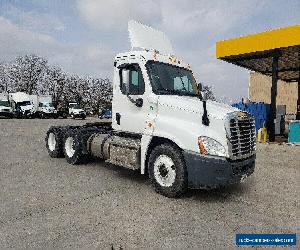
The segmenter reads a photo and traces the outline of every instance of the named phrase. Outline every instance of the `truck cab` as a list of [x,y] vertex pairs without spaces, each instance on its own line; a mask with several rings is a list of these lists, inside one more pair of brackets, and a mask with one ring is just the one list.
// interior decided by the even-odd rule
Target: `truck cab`
[[81,107],[78,103],[72,102],[70,103],[69,104],[69,114],[73,119],[78,118],[85,119],[86,117],[86,113]]
[[[132,47],[141,47],[141,49],[118,54],[114,60],[113,94],[112,107],[112,123],[111,128],[96,125],[88,125],[80,129],[59,128],[60,134],[66,130],[64,140],[61,144],[67,161],[72,164],[76,164],[92,156],[103,159],[107,162],[130,169],[137,170],[142,174],[147,174],[157,192],[168,197],[177,197],[184,193],[188,188],[215,188],[231,184],[238,183],[253,173],[255,166],[256,145],[255,124],[252,116],[235,108],[214,101],[206,100],[205,95],[200,93],[198,85],[190,65],[185,63],[172,54],[170,45],[163,33],[133,21],[129,25]],[[46,139],[46,144],[50,155],[54,157],[58,155],[55,150],[49,150],[53,144],[53,137],[57,142],[59,138],[55,128],[49,130]]]
[[38,96],[38,105],[37,112],[40,118],[50,117],[53,118],[57,118],[57,111],[54,106],[52,102],[52,97],[49,95],[44,95],[42,96]]
[[9,99],[12,107],[15,113],[18,118],[32,118],[34,115],[36,110],[31,100],[29,95],[23,92],[17,92],[15,93],[10,93],[9,95]]
[[10,118],[13,118],[14,116],[12,108],[11,109],[8,97],[8,94],[6,93],[0,93],[0,117],[2,116]]
[[[190,66],[173,56],[162,55],[155,51],[133,51],[117,55],[115,61],[112,110],[113,110],[112,126],[115,131],[121,131],[140,135],[143,141],[150,142],[154,141],[169,142],[180,149],[184,157],[189,177],[190,187],[225,185],[236,180],[232,171],[232,164],[235,164],[235,172],[242,171],[243,167],[251,172],[254,168],[255,152],[255,127],[253,118],[249,115],[227,105],[208,100],[204,100],[199,96],[197,83]],[[203,124],[203,116],[204,112],[203,101],[206,102],[206,111],[208,115],[209,125]],[[244,172],[243,176],[236,175],[240,178],[247,176],[250,172]],[[216,179],[216,173],[221,173]]]

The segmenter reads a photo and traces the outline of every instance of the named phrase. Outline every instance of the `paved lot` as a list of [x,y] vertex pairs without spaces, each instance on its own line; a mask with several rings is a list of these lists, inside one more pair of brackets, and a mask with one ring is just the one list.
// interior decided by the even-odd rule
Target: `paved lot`
[[101,162],[93,162],[86,165],[74,166],[67,164],[64,159],[51,159],[45,149],[44,136],[49,126],[55,124],[86,123],[79,120],[13,120],[1,119],[0,125],[0,248],[83,248],[114,249],[145,248],[183,248],[229,249],[234,248],[235,233],[261,233],[299,232],[299,187],[300,147],[281,145],[258,145],[257,166],[254,175],[248,178],[244,183],[221,190],[209,191],[191,191],[182,199],[169,199],[155,193],[146,177],[140,175],[136,172],[112,166],[106,166]]

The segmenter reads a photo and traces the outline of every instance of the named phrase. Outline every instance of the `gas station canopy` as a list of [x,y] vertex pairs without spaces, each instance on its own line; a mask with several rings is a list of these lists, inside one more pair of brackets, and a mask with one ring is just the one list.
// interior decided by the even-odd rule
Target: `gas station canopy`
[[[272,76],[271,98],[270,115],[269,120],[267,125],[269,133],[269,140],[274,142],[275,138],[276,106],[277,86],[278,78],[287,82],[298,82],[298,107],[300,107],[300,24],[292,26],[245,36],[217,42],[216,45],[216,56],[217,58],[245,68],[254,71],[267,75]],[[297,112],[297,117],[299,117],[300,111],[299,109]]]
[[231,39],[217,42],[216,45],[216,56],[217,58],[231,63],[263,74],[272,76],[273,57],[278,58],[277,73],[277,78],[288,82],[295,81],[299,82],[300,74],[300,25],[296,25],[294,26],[286,27],[278,29]]

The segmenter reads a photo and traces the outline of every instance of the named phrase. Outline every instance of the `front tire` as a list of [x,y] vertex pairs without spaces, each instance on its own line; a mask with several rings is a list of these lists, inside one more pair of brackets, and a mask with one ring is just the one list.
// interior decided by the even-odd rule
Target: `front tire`
[[176,147],[168,143],[166,143],[155,147],[150,154],[148,166],[149,174],[150,179],[156,191],[157,192],[167,197],[173,198],[174,197],[178,197],[185,193],[187,189],[187,173],[185,163],[181,151]]

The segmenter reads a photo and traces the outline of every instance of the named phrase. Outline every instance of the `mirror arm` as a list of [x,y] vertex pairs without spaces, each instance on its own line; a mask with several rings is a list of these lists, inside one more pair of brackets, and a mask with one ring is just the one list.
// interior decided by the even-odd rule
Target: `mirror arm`
[[128,94],[127,93],[127,97],[130,101],[131,102],[134,104],[136,104],[136,101]]
[[210,121],[209,120],[207,110],[206,104],[206,100],[202,100],[203,106],[203,111],[202,120],[202,124],[206,126],[209,126]]
[[138,107],[142,107],[143,105],[143,100],[140,98],[139,98],[135,100],[130,96],[127,94],[127,97],[130,101],[131,102],[137,106]]

